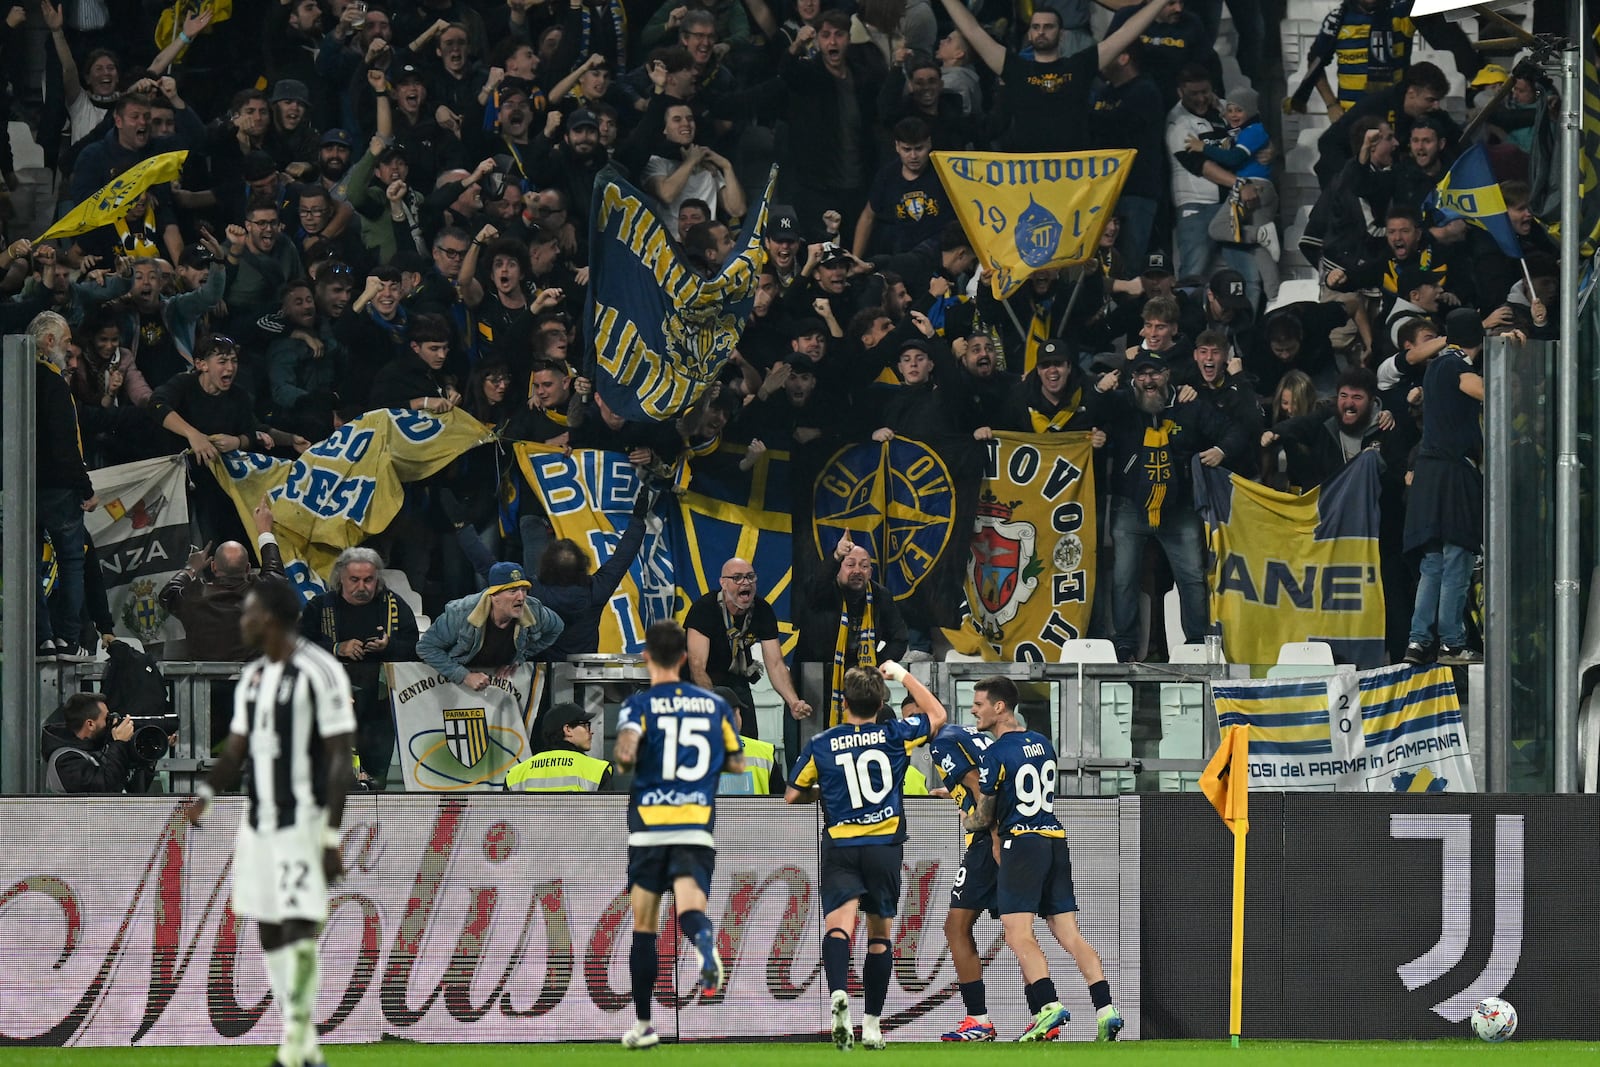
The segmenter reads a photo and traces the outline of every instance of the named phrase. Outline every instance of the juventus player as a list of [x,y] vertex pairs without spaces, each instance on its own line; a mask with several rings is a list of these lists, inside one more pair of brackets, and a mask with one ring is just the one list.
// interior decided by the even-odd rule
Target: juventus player
[[231,904],[236,914],[256,920],[273,993],[282,1008],[282,1036],[276,1063],[282,1067],[304,1067],[322,1063],[313,1015],[319,987],[317,938],[328,911],[328,885],[343,875],[338,833],[352,767],[353,709],[347,675],[333,656],[297,635],[302,604],[289,583],[276,579],[258,584],[246,597],[240,624],[245,641],[265,654],[245,667],[236,691],[234,715],[223,755],[184,814],[198,828],[217,791],[236,787],[245,759],[251,763],[247,808],[236,835]]

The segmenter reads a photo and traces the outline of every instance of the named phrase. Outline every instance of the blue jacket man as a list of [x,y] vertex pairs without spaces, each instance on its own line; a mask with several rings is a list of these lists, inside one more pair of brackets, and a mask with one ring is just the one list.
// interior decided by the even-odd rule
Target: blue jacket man
[[565,626],[558,615],[527,593],[531,586],[520,565],[499,561],[490,569],[487,589],[449,602],[419,640],[418,657],[451,681],[479,692],[488,685],[492,676],[507,677],[516,667],[533,660],[560,636]]

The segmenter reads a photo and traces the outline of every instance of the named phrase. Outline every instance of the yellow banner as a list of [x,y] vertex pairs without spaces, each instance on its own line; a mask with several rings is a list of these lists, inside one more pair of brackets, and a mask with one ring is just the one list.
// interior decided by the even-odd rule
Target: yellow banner
[[428,478],[468,450],[493,439],[492,430],[459,409],[439,416],[397,409],[371,411],[344,426],[293,461],[245,452],[226,453],[210,467],[232,499],[247,530],[254,529],[253,509],[265,493],[271,498],[275,532],[287,573],[305,597],[321,591],[338,553],[386,530],[403,503],[403,484]]
[[188,155],[188,151],[177,151],[154,156],[136,163],[61,218],[36,240],[35,244],[49,239],[74,237],[123,219],[133,201],[153,185],[171,181],[178,177]]
[[1057,661],[1064,641],[1081,637],[1088,627],[1092,605],[1097,553],[1093,450],[1088,433],[1027,434],[1004,432],[993,435],[976,512],[965,581],[968,614],[960,629],[943,631],[956,651],[994,661]]
[[931,158],[980,263],[988,270],[996,298],[1009,296],[1034,272],[1080,265],[1093,257],[1137,152],[1131,150],[1025,155],[994,153],[934,152]]
[[1300,496],[1278,492],[1220,469],[1195,465],[1196,506],[1207,523],[1213,561],[1211,610],[1221,627],[1227,659],[1233,663],[1275,664],[1282,643],[1317,640],[1331,645],[1337,660],[1366,668],[1384,663],[1385,609],[1378,544],[1379,458],[1369,449],[1317,489]]

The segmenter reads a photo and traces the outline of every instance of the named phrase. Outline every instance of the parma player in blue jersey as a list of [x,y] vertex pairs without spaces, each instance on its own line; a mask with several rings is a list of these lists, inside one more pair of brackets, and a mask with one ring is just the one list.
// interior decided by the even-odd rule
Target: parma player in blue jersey
[[[792,805],[820,799],[824,819],[820,887],[825,916],[822,958],[831,994],[832,1036],[841,1051],[852,1048],[853,1037],[847,988],[851,944],[859,911],[867,912],[868,951],[862,972],[865,1000],[861,1039],[866,1048],[884,1048],[880,1020],[892,969],[889,934],[900,896],[903,844],[906,834],[902,788],[912,748],[927,741],[946,721],[945,709],[922,684],[897,664],[887,661],[876,670],[855,667],[845,673],[843,689],[845,722],[814,735],[803,750],[792,773],[785,800]],[[916,702],[916,714],[880,723],[877,719],[888,695],[882,678],[902,683]]]
[[977,683],[972,708],[975,723],[995,739],[982,756],[979,769],[979,795],[974,811],[966,817],[966,828],[976,834],[991,834],[997,865],[996,899],[1007,943],[1018,959],[1033,1020],[1019,1041],[1052,1040],[1071,1016],[1057,996],[1046,959],[1033,931],[1035,915],[1044,917],[1057,941],[1073,958],[1086,981],[1097,1014],[1098,1039],[1115,1040],[1124,1024],[1113,1003],[1098,952],[1080,935],[1075,916],[1077,906],[1065,833],[1055,814],[1056,753],[1045,735],[1027,730],[1014,718],[1018,695],[1015,684],[1005,677],[991,677]]
[[629,806],[628,878],[634,930],[629,962],[637,1023],[621,1040],[627,1048],[644,1048],[660,1043],[651,1021],[651,999],[657,980],[660,897],[668,890],[673,891],[680,930],[699,952],[701,989],[709,996],[721,988],[724,970],[716,950],[713,929],[705,911],[715,860],[714,838],[715,798],[721,774],[743,771],[742,747],[729,704],[715,694],[678,679],[687,657],[687,634],[677,622],[666,620],[652,624],[646,633],[645,660],[652,686],[628,698],[621,707],[613,759],[618,765],[635,771]]
[[[995,901],[997,869],[991,833],[967,833],[966,850],[952,887],[944,929],[966,1014],[958,1028],[941,1036],[942,1041],[995,1041],[997,1034],[987,1009],[983,975],[983,963],[972,931],[984,911],[998,918]],[[972,725],[950,723],[937,733],[930,745],[933,764],[944,785],[965,816],[975,810],[979,789],[979,770],[983,755],[994,739]]]

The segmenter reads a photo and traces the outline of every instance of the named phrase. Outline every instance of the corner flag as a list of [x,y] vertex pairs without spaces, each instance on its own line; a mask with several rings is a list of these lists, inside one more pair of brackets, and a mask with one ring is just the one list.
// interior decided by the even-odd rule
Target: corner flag
[[1230,829],[1239,834],[1248,833],[1248,726],[1231,726],[1224,729],[1221,743],[1201,775],[1198,786]]

